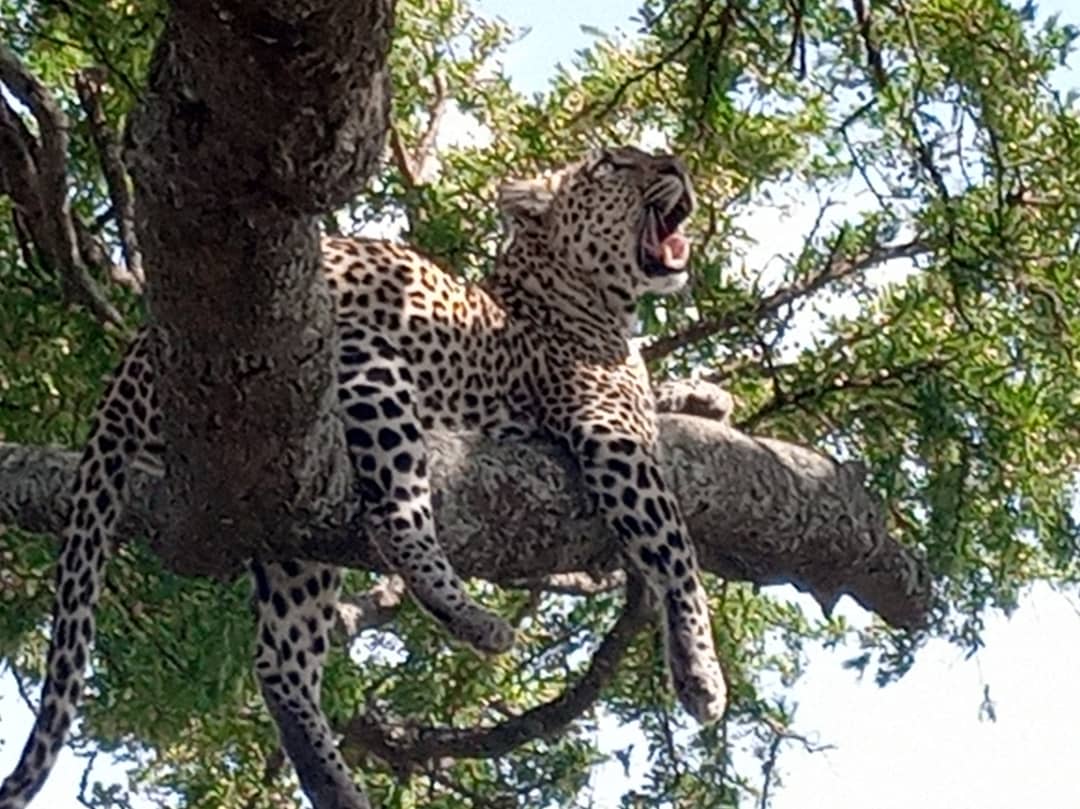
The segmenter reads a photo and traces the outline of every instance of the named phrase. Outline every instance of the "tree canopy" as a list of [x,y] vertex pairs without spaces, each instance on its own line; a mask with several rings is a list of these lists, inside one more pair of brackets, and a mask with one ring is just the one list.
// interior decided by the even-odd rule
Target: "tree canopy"
[[[658,380],[702,373],[735,396],[734,425],[745,432],[809,445],[862,466],[867,487],[883,500],[890,533],[923,558],[935,585],[927,626],[914,633],[880,624],[859,631],[750,584],[712,580],[712,602],[734,702],[725,722],[703,731],[690,726],[667,694],[657,640],[608,584],[557,581],[523,590],[485,590],[484,597],[520,627],[514,652],[490,661],[455,648],[389,584],[357,571],[347,583],[360,612],[352,654],[333,657],[323,689],[324,707],[347,735],[345,753],[363,771],[375,806],[585,806],[583,789],[598,761],[597,729],[633,722],[649,740],[649,772],[621,805],[721,807],[759,803],[770,782],[735,765],[729,752],[740,747],[767,757],[790,723],[781,690],[799,676],[808,646],[857,635],[866,654],[852,662],[886,682],[906,671],[926,637],[944,637],[975,650],[988,610],[1009,610],[1032,581],[1076,585],[1080,540],[1075,511],[1080,433],[1080,123],[1074,98],[1052,84],[1078,34],[1072,27],[996,0],[864,2],[670,0],[642,5],[634,39],[597,38],[535,96],[518,93],[498,61],[518,33],[460,0],[401,0],[390,50],[392,101],[389,149],[367,188],[322,222],[327,231],[393,228],[470,279],[483,276],[498,245],[495,184],[572,159],[591,146],[624,142],[662,145],[685,158],[696,187],[694,284],[681,299],[649,302],[640,312],[646,355]],[[164,3],[46,3],[0,0],[0,24],[10,56],[42,82],[66,120],[62,184],[43,205],[68,205],[79,261],[46,249],[17,198],[12,131],[31,144],[48,141],[2,63],[0,122],[0,441],[77,447],[106,375],[142,314],[143,261],[134,231],[121,135],[143,92],[167,11]],[[128,543],[110,573],[81,735],[130,762],[138,790],[187,806],[270,807],[291,799],[296,789],[249,670],[251,625],[246,584],[178,577],[142,544]],[[627,647],[619,667],[565,732],[525,737],[490,756],[457,756],[445,738],[427,741],[431,755],[396,762],[366,717],[449,727],[496,725],[588,678],[590,656],[609,641]],[[41,671],[56,540],[11,527],[0,532],[0,653],[23,679]],[[747,212],[796,211],[801,238],[764,267],[747,264],[776,234],[752,251]],[[445,140],[447,110],[473,121],[476,138]],[[98,805],[125,805],[117,786],[104,786]]]

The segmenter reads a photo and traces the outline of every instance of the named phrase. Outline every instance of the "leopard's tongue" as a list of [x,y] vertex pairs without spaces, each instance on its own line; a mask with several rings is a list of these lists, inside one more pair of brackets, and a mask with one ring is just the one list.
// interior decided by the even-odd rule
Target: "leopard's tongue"
[[668,269],[675,271],[682,270],[688,262],[690,250],[689,240],[680,232],[676,231],[664,239],[659,246],[659,257],[663,265]]

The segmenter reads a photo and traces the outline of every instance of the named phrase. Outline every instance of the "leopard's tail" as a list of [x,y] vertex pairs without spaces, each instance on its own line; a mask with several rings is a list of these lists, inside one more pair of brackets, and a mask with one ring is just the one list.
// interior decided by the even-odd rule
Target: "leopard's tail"
[[47,669],[37,718],[15,769],[0,785],[0,809],[22,809],[32,800],[47,778],[66,739],[84,683],[95,627],[94,610],[101,592],[105,565],[129,490],[131,469],[137,460],[150,459],[157,450],[157,413],[142,340],[135,343],[109,385],[91,429],[90,437],[80,461],[56,576],[56,594]]

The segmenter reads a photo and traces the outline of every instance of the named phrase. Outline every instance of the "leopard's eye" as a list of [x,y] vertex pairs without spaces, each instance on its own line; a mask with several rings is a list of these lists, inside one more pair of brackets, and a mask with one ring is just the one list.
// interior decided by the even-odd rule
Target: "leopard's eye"
[[591,161],[586,171],[587,176],[592,180],[599,179],[609,175],[615,171],[616,166],[610,155],[607,151],[602,151],[595,159]]
[[590,162],[585,171],[586,176],[591,180],[596,180],[610,175],[620,170],[632,168],[632,164],[626,163],[620,163],[610,151],[603,150],[594,157]]

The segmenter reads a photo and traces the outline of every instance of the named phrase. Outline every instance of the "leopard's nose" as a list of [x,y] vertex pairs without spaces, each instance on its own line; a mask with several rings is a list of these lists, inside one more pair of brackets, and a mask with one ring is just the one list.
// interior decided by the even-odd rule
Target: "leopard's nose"
[[687,176],[686,168],[682,161],[677,157],[669,155],[665,155],[660,158],[661,162],[659,169],[659,173],[663,175],[668,175],[677,176],[685,180]]

